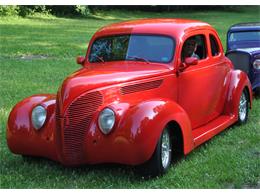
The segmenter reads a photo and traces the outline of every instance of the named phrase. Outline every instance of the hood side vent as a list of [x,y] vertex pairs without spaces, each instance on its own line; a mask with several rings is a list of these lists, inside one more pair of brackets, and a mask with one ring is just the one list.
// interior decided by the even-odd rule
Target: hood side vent
[[153,81],[142,83],[126,86],[122,87],[120,90],[121,94],[124,95],[133,93],[143,91],[157,88],[162,84],[163,80],[156,80],[154,81]]

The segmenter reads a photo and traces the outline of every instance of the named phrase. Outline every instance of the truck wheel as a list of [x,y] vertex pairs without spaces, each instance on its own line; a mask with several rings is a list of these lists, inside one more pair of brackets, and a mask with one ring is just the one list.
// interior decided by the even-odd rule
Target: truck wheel
[[165,173],[166,173],[170,166],[172,158],[172,140],[169,129],[165,128],[162,133],[158,142],[155,150],[150,160],[142,166],[142,171],[145,176],[149,176],[153,177],[162,175]]
[[260,99],[260,87],[259,87],[255,89],[254,94],[255,92],[255,97],[258,99]]
[[247,122],[248,116],[249,105],[247,104],[249,103],[247,94],[245,90],[243,90],[243,91],[240,98],[238,109],[238,119],[237,124],[240,125],[241,125]]

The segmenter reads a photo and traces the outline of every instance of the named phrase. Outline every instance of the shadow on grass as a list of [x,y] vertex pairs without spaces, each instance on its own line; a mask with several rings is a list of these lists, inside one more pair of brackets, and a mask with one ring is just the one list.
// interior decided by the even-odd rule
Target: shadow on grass
[[[35,171],[39,172],[48,170],[50,176],[54,172],[59,175],[68,178],[73,174],[76,174],[77,176],[86,177],[86,182],[91,178],[95,179],[99,177],[108,178],[112,177],[116,179],[127,181],[131,181],[131,183],[143,183],[147,181],[151,181],[155,179],[162,178],[160,177],[151,177],[144,175],[140,170],[143,165],[136,166],[132,166],[113,163],[107,163],[92,165],[84,165],[73,167],[64,166],[58,162],[50,160],[45,158],[39,157],[23,156],[21,159],[18,155],[8,162],[8,171],[15,172],[18,164],[29,169],[29,170],[33,172]],[[232,125],[232,126],[226,129],[211,139],[200,145],[189,154],[185,156],[180,153],[174,153],[173,155],[174,157],[172,161],[171,169],[187,159],[193,158],[195,154],[200,152],[206,148],[210,147],[210,144],[214,142],[214,140],[220,137],[226,136],[230,131],[236,131],[236,125]]]
[[[38,169],[44,165],[48,170],[52,169],[61,173],[63,176],[68,177],[73,174],[75,174],[79,176],[83,176],[90,177],[94,175],[97,177],[109,178],[112,177],[118,180],[131,181],[132,184],[137,183],[141,183],[158,179],[164,176],[150,176],[146,174],[143,170],[145,164],[135,166],[119,164],[115,163],[106,163],[91,165],[69,166],[65,166],[57,162],[41,157],[23,156],[21,161],[23,162],[25,167],[35,167],[35,165]],[[186,158],[182,154],[178,153],[179,154],[174,154],[174,159],[173,157],[171,168]],[[14,165],[9,167],[15,167]]]
[[[124,8],[116,8],[112,10],[98,10],[93,14],[86,16],[61,15],[59,16],[48,16],[36,15],[26,16],[25,18],[29,19],[33,19],[46,22],[52,21],[56,19],[56,18],[65,19],[87,20],[109,21],[112,20],[128,20],[142,18],[141,16],[140,18],[140,13],[144,16],[154,17],[154,14],[162,13],[163,15],[167,14],[165,15],[176,13],[180,13],[181,14],[187,12],[191,13],[196,14],[203,12],[214,13],[214,12],[233,13],[244,13],[251,9],[254,9],[254,6],[241,6],[237,5],[239,6],[210,6],[213,8],[208,9],[202,7],[204,6],[184,6],[180,9],[181,8],[171,8],[171,11],[150,11],[132,10],[131,13],[128,9]],[[195,8],[198,7],[200,8]]]
[[[140,181],[143,179],[137,172],[137,166],[124,165],[120,164],[112,163],[106,163],[91,165],[69,166],[65,166],[60,163],[46,158],[38,157],[27,156],[23,156],[21,160],[24,164],[26,166],[37,166],[42,167],[43,165],[48,166],[48,169],[52,169],[57,171],[61,173],[65,176],[67,176],[73,173],[86,176],[91,175],[99,175],[105,178],[108,173],[113,176],[117,176],[120,175],[121,179]],[[16,164],[17,162],[11,161]],[[16,158],[18,162],[19,160],[18,159]],[[9,166],[12,167],[16,167],[14,166]]]
[[34,15],[24,17],[27,19],[39,20],[40,21],[47,22],[52,21],[58,18],[61,19],[66,19],[71,20],[69,19],[78,20],[97,20],[101,21],[110,20],[112,19],[101,17],[98,12],[97,15],[93,14],[92,14],[88,16],[78,16],[66,15],[46,17]]

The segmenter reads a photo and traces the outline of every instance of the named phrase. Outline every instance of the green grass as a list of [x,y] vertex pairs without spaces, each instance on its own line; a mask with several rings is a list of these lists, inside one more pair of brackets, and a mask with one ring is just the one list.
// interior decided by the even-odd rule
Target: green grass
[[[6,144],[5,131],[6,123],[10,110],[17,102],[30,95],[40,93],[55,93],[65,77],[81,67],[74,62],[77,55],[84,55],[90,38],[97,29],[107,24],[123,20],[151,17],[165,17],[198,19],[209,23],[215,27],[219,33],[225,48],[225,34],[229,26],[237,22],[258,21],[260,16],[260,6],[253,6],[234,11],[186,12],[157,13],[117,11],[101,13],[95,17],[87,19],[75,19],[48,17],[14,18],[16,17],[0,18],[0,115],[1,171],[0,184],[1,188],[260,188],[260,100],[254,100],[248,124],[241,126],[233,126],[195,150],[187,156],[183,157],[170,167],[169,173],[160,178],[147,180],[136,174],[133,167],[118,165],[108,165],[86,166],[78,168],[68,168],[54,162],[45,159],[25,160],[9,151]],[[39,59],[21,59],[32,55],[43,56]]]

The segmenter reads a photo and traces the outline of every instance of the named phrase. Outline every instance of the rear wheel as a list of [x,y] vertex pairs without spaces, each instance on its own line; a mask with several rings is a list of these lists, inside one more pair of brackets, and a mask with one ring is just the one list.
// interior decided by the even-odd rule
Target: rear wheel
[[238,109],[238,122],[236,122],[240,125],[241,125],[247,122],[248,116],[249,105],[248,96],[245,89],[244,89],[240,97],[240,99]]
[[151,176],[153,177],[162,175],[165,173],[166,173],[170,166],[172,158],[172,149],[171,151],[172,145],[172,138],[171,138],[169,129],[165,128],[162,133],[158,142],[155,150],[150,160],[142,166],[142,173],[146,176]]

